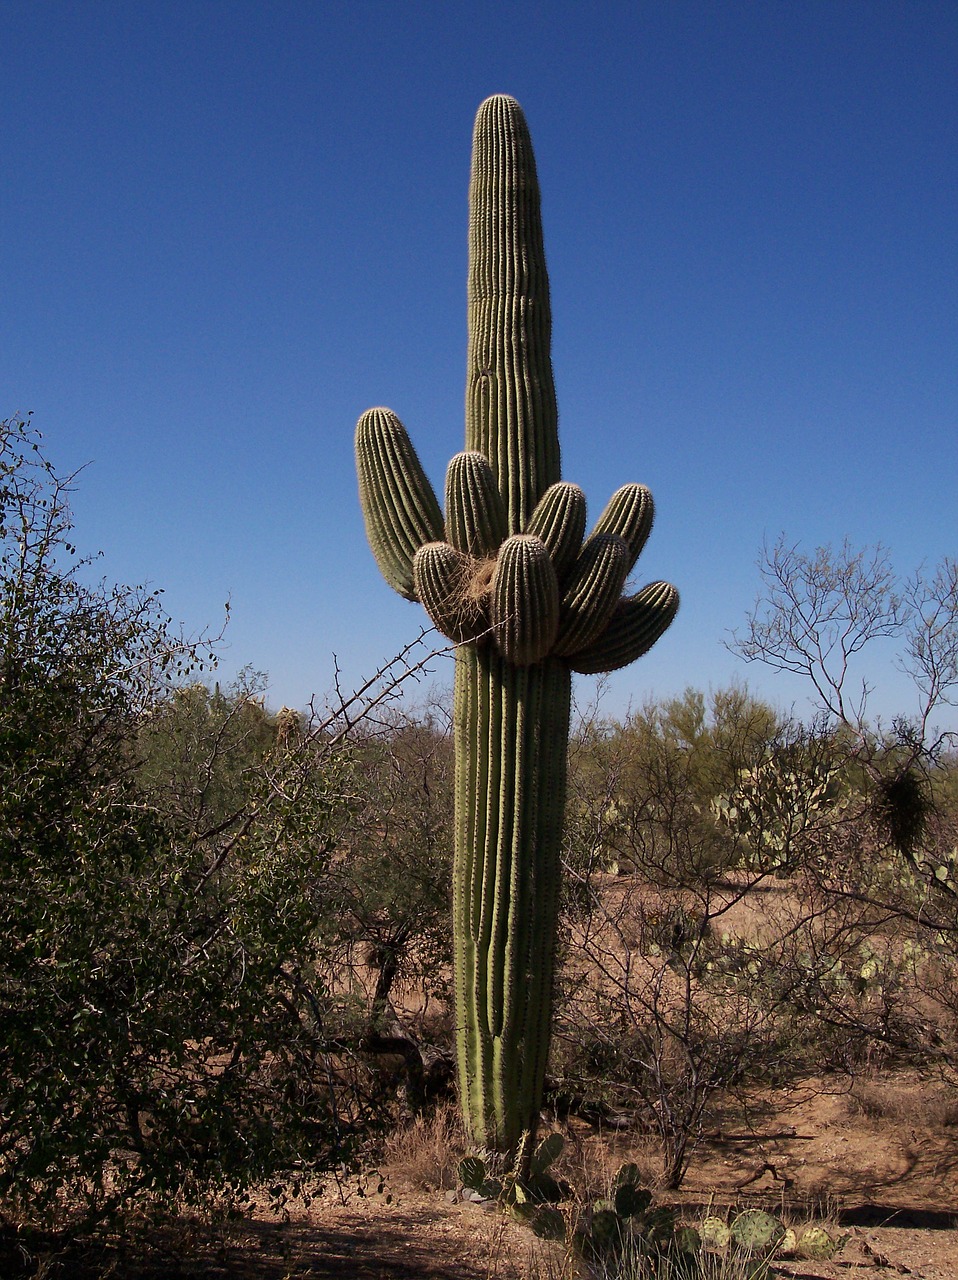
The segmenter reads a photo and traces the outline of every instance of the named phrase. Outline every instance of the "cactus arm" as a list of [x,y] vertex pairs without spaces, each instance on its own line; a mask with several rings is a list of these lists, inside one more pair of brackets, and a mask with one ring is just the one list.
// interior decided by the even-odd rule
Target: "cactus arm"
[[492,629],[499,651],[510,661],[521,666],[540,661],[548,654],[555,640],[559,623],[559,599],[558,584],[551,559],[543,543],[532,535],[516,535],[506,541],[500,549],[492,585]]
[[507,516],[492,469],[484,455],[474,452],[463,452],[453,457],[447,468],[445,495],[446,499],[446,538],[457,550],[474,557],[493,556],[508,535]]
[[412,569],[413,559],[420,546],[443,538],[443,523],[437,500],[402,423],[389,409],[375,408],[364,413],[357,424],[355,445],[360,498],[368,540],[384,578],[391,587],[407,599],[416,600]]
[[440,632],[458,644],[473,640],[489,628],[482,601],[471,590],[474,573],[472,560],[445,542],[430,542],[418,550],[413,561],[413,582],[417,597],[425,609],[430,619]]
[[586,521],[586,502],[582,490],[575,484],[560,481],[548,488],[534,509],[525,531],[539,537],[549,550],[560,584],[565,587],[565,581],[582,547]]
[[608,533],[622,537],[628,546],[630,555],[627,573],[631,572],[650,534],[654,517],[654,505],[650,491],[643,485],[631,483],[623,486],[614,493],[597,521],[593,534]]
[[607,628],[592,645],[568,658],[573,671],[589,675],[613,671],[628,665],[650,649],[670,625],[678,610],[679,596],[675,588],[666,582],[656,582],[648,585],[635,595],[622,600],[617,607]]
[[586,647],[605,630],[618,601],[628,573],[629,550],[623,539],[612,534],[597,533],[592,535],[584,545],[573,570],[561,604],[561,622],[553,653],[558,654],[571,654]]

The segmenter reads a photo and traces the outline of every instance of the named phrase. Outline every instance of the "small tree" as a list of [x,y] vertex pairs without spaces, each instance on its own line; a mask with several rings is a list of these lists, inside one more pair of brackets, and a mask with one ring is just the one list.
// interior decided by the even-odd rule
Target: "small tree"
[[858,654],[883,640],[897,641],[896,665],[911,679],[916,695],[915,714],[895,721],[899,744],[909,749],[908,763],[932,755],[956,735],[935,729],[933,717],[947,707],[958,705],[958,561],[946,557],[930,575],[921,568],[905,581],[896,576],[886,547],[856,549],[846,541],[838,550],[826,545],[809,554],[780,538],[773,547],[764,547],[758,564],[764,585],[742,635],[735,635],[731,648],[748,662],[759,662],[775,670],[797,674],[810,682],[819,709],[847,733],[859,758],[870,765],[875,749],[874,731],[868,719],[869,684],[854,674]]
[[221,1192],[235,1196],[261,1178],[284,1178],[295,1167],[323,1171],[342,1161],[387,1100],[354,1068],[361,1037],[332,981],[327,957],[339,931],[343,902],[332,864],[358,795],[346,730],[414,668],[404,661],[313,724],[269,717],[249,688],[221,694],[191,683],[213,649],[176,634],[153,591],[89,583],[90,565],[75,552],[68,498],[72,480],[58,477],[28,422],[15,418],[0,427],[0,1016],[0,1205],[26,1220],[95,1219],[135,1200],[197,1199]]
[[279,745],[283,726],[265,708],[266,675],[245,667],[227,688],[195,681],[178,685],[157,701],[139,721],[137,733],[138,762],[137,783],[156,808],[199,840],[209,839],[213,830],[227,830],[248,807],[252,789]]
[[[570,880],[554,1068],[562,1093],[583,1099],[617,1123],[645,1128],[659,1138],[664,1183],[679,1186],[708,1122],[737,1103],[747,1124],[755,1089],[844,1066],[853,1069],[868,1045],[920,1054],[929,1041],[931,1001],[922,1012],[914,1008],[917,902],[913,902],[907,935],[889,893],[894,879],[900,896],[907,879],[884,859],[883,899],[864,892],[866,873],[877,878],[883,861],[861,768],[848,758],[847,734],[784,720],[740,688],[705,696],[692,689],[679,698],[648,704],[621,725],[591,717],[573,740],[567,868]],[[925,965],[924,984],[928,994],[940,970]]]
[[[653,1131],[660,1141],[663,1182],[673,1189],[681,1183],[717,1099],[780,1076],[789,1046],[789,1069],[798,1065],[797,1027],[791,1001],[795,985],[793,926],[776,892],[767,893],[768,868],[751,866],[749,846],[714,809],[722,790],[790,742],[795,731],[741,688],[704,695],[690,688],[679,698],[648,704],[620,725],[592,723],[573,740],[569,830],[579,841],[567,849],[567,870],[577,889],[570,894],[557,1033],[560,1049],[556,1064],[566,1090],[611,1108],[621,1120]],[[770,925],[773,916],[783,925],[779,933]]]
[[[956,1060],[955,1037],[945,1029],[954,1024],[958,983],[958,861],[954,842],[953,751],[958,732],[936,722],[958,703],[958,561],[946,557],[931,573],[921,568],[904,581],[895,574],[886,548],[820,547],[810,554],[780,539],[759,561],[764,587],[743,631],[731,645],[743,658],[804,677],[810,684],[818,710],[820,739],[829,743],[832,779],[841,779],[845,799],[822,814],[806,833],[805,890],[824,912],[856,911],[856,946],[870,950],[858,967],[857,978],[890,1000],[908,970],[910,984],[924,990],[930,999],[912,1003],[911,1017],[899,1016],[908,1002],[898,990],[896,1016],[884,1016],[870,1030],[897,1048]],[[870,686],[856,674],[858,655],[883,643],[895,646],[895,665],[909,677],[916,697],[912,716],[899,716],[886,728],[869,721]],[[841,988],[821,988],[817,1004],[825,1017],[854,1022],[861,1010],[850,1008]],[[775,798],[764,786],[765,802]]]

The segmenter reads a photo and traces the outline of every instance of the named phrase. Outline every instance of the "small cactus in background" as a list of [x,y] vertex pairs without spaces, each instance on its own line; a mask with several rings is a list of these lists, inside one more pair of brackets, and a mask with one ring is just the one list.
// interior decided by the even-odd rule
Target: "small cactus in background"
[[737,1264],[737,1273],[747,1280],[761,1280],[773,1274],[773,1260],[786,1256],[828,1260],[838,1256],[850,1237],[846,1234],[834,1236],[821,1226],[808,1226],[803,1229],[788,1228],[775,1216],[759,1209],[747,1209],[735,1216],[730,1222],[715,1215],[708,1216],[699,1224],[703,1257],[727,1258]]
[[540,1142],[528,1161],[525,1171],[514,1168],[501,1175],[498,1171],[501,1161],[493,1156],[491,1169],[478,1155],[467,1156],[460,1161],[458,1168],[459,1179],[463,1187],[478,1194],[485,1199],[499,1199],[509,1203],[540,1202],[556,1202],[564,1196],[564,1189],[548,1171],[561,1152],[564,1144],[561,1133],[553,1132]]
[[821,1226],[787,1227],[778,1217],[758,1208],[745,1209],[728,1219],[710,1213],[693,1224],[679,1219],[675,1207],[655,1204],[652,1193],[642,1185],[640,1171],[634,1163],[623,1164],[613,1180],[607,1197],[562,1213],[555,1204],[571,1190],[549,1173],[549,1166],[562,1150],[562,1136],[552,1133],[539,1146],[529,1162],[531,1172],[525,1176],[515,1169],[499,1177],[477,1156],[468,1156],[459,1163],[459,1178],[468,1199],[496,1203],[543,1238],[570,1242],[584,1261],[607,1280],[641,1277],[645,1280],[697,1280],[725,1276],[741,1280],[768,1280],[777,1273],[772,1264],[783,1256],[828,1260],[839,1255],[850,1236],[834,1236]]
[[834,1236],[820,1226],[810,1226],[795,1234],[795,1242],[790,1251],[802,1257],[818,1260],[830,1260],[840,1253],[850,1238],[850,1233]]
[[730,1224],[731,1239],[742,1251],[750,1255],[759,1254],[765,1255],[772,1253],[785,1234],[785,1228],[779,1219],[760,1209],[750,1209],[742,1212]]
[[651,1192],[642,1186],[637,1166],[629,1163],[622,1166],[613,1181],[610,1198],[594,1202],[584,1214],[573,1238],[580,1255],[606,1276],[627,1275],[690,1277],[701,1273],[693,1270],[701,1248],[701,1237],[694,1228],[677,1222],[674,1210],[667,1206],[655,1206]]
[[741,841],[744,866],[751,871],[771,872],[783,878],[792,873],[799,856],[803,835],[840,801],[841,785],[834,771],[827,762],[803,758],[800,749],[783,748],[776,751],[754,768],[743,770],[730,793],[712,800],[712,813]]
[[523,112],[512,98],[495,95],[480,106],[475,125],[470,193],[466,450],[452,459],[446,475],[444,516],[400,420],[389,409],[370,409],[359,421],[355,438],[360,495],[369,542],[387,583],[408,599],[421,601],[435,627],[457,645],[454,710],[456,765],[454,891],[454,982],[460,1100],[473,1145],[527,1174],[538,1120],[549,1039],[572,671],[590,674],[621,668],[648,650],[671,623],[679,602],[671,585],[657,581],[628,596],[622,590],[652,527],[653,501],[644,486],[629,483],[615,493],[586,539],[585,497],[577,486],[561,481],[556,402],[550,358],[551,316],[534,156]]

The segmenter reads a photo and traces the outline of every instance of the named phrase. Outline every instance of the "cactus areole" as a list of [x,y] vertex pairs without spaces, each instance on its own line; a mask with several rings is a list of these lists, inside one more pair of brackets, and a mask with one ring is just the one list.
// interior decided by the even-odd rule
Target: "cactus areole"
[[572,671],[594,674],[621,668],[646,652],[667,628],[679,607],[677,591],[657,581],[628,596],[622,590],[652,527],[652,497],[644,486],[629,483],[615,493],[587,538],[584,493],[561,479],[556,400],[550,357],[551,315],[535,164],[526,120],[515,99],[495,95],[480,105],[475,125],[470,186],[466,448],[447,467],[444,516],[401,422],[386,408],[369,409],[358,422],[356,444],[360,497],[369,541],[386,581],[405,598],[421,601],[435,627],[457,645],[454,708],[456,768],[454,882],[454,985],[460,1098],[468,1133],[476,1148],[523,1166],[535,1139],[549,1045]]

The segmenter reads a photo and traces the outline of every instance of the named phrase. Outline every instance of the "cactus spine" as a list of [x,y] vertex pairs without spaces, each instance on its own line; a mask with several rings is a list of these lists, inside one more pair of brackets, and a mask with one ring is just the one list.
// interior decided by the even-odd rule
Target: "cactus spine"
[[356,449],[361,501],[370,544],[387,582],[407,598],[421,600],[435,626],[457,644],[454,713],[456,764],[454,889],[453,894],[455,997],[460,1098],[468,1131],[476,1147],[524,1164],[535,1137],[549,1042],[572,671],[597,672],[625,665],[647,651],[669,625],[679,604],[675,588],[656,582],[621,600],[622,587],[652,527],[652,497],[642,485],[626,485],[613,496],[588,539],[582,490],[561,480],[556,401],[550,357],[551,315],[534,156],[524,114],[512,97],[494,96],[480,106],[475,125],[470,190],[466,451],[452,459],[447,475],[445,520],[400,421],[386,409],[368,410],[358,424]]

